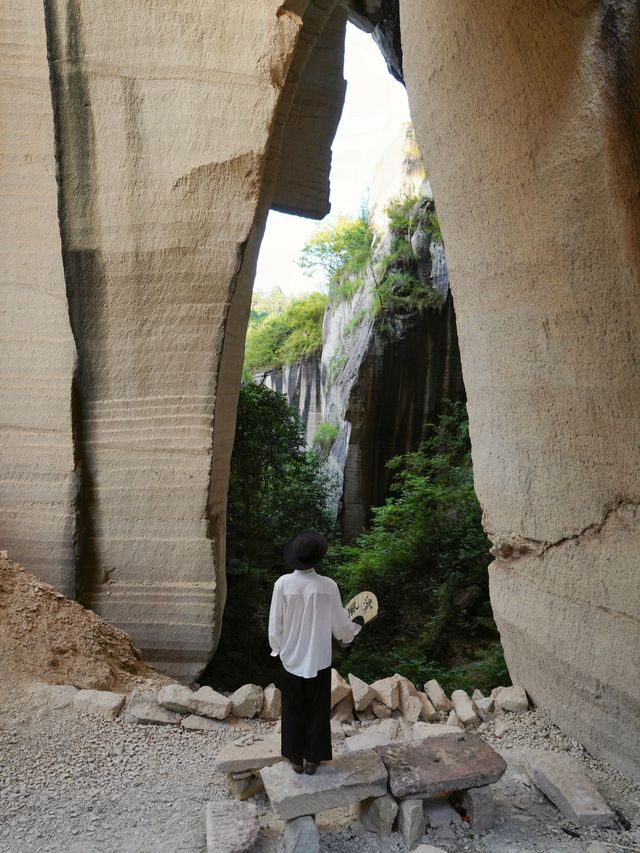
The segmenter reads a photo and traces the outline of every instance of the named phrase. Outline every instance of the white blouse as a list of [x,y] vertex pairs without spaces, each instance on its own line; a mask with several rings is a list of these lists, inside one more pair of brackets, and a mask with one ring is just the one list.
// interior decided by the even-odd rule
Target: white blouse
[[330,666],[332,654],[331,641],[332,634],[341,642],[351,642],[361,629],[360,625],[351,621],[342,604],[338,586],[331,578],[317,574],[314,569],[304,571],[296,570],[290,574],[281,576],[274,585],[269,618],[269,640],[273,656],[279,656],[284,667],[288,672],[306,678],[315,677],[318,671]]

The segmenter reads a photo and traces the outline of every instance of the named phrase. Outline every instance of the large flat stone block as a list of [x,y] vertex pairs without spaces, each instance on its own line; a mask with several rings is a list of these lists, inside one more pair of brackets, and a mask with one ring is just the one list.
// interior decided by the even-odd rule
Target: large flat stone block
[[314,775],[296,774],[287,762],[264,768],[261,773],[265,788],[274,809],[280,818],[287,820],[302,815],[314,814],[328,809],[369,798],[383,796],[387,791],[387,770],[375,751],[367,751],[339,757],[326,764],[321,764]]
[[275,734],[255,739],[253,743],[242,745],[231,743],[222,748],[218,754],[215,763],[216,769],[225,772],[238,772],[246,770],[256,770],[285,760],[281,754],[281,734]]
[[389,786],[392,794],[398,798],[426,798],[438,793],[479,787],[497,782],[506,770],[506,763],[495,751],[477,736],[462,733],[458,735],[453,734],[417,741],[404,742],[375,748],[389,772]]

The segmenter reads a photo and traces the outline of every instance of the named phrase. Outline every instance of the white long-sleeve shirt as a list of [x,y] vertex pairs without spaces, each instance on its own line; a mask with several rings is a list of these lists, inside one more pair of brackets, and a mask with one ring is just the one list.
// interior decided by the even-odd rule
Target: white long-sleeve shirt
[[286,671],[305,678],[314,677],[318,671],[331,665],[331,634],[343,642],[350,642],[361,629],[360,625],[351,621],[342,604],[337,584],[330,578],[319,575],[312,569],[304,571],[296,570],[292,573],[280,577],[274,585],[269,618],[269,640],[272,650],[272,656],[279,656]]

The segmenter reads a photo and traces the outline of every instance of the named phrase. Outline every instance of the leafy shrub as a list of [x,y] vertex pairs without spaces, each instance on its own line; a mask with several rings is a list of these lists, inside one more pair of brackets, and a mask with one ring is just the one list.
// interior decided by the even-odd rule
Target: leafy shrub
[[326,306],[328,301],[326,295],[316,292],[307,296],[290,301],[280,313],[265,315],[250,322],[245,347],[245,371],[252,373],[271,368],[277,368],[305,357],[310,357],[318,353],[322,347],[322,325]]
[[[481,511],[473,489],[468,428],[463,405],[457,404],[438,422],[431,437],[416,451],[392,460],[388,465],[394,474],[388,498],[383,505],[374,509],[371,528],[352,546],[344,546],[332,557],[332,572],[342,589],[344,600],[367,588],[379,597],[380,615],[355,641],[352,649],[342,652],[341,666],[370,681],[399,671],[419,684],[436,674],[452,687],[468,685],[472,677],[478,680],[471,686],[483,688],[495,686],[497,678],[504,684],[506,675],[495,628],[487,628],[489,543],[481,527]],[[479,588],[479,599],[470,610],[459,611],[454,605],[455,593],[471,586]]]
[[328,454],[339,433],[339,429],[336,425],[329,423],[320,423],[314,432],[312,440],[312,444],[320,448],[322,452],[326,455]]
[[343,301],[350,298],[363,281],[362,275],[371,261],[374,234],[369,224],[366,212],[364,209],[358,218],[340,217],[316,231],[302,249],[299,263],[303,270],[312,273],[319,270],[324,273],[330,299],[334,301]]

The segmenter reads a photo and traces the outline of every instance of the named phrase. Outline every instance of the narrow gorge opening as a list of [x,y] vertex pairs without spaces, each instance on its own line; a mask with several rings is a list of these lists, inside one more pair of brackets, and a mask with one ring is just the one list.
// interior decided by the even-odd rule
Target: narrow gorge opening
[[418,682],[437,676],[447,687],[488,688],[509,681],[490,606],[486,573],[490,547],[480,525],[480,509],[473,490],[464,389],[444,247],[431,190],[411,125],[405,88],[391,77],[372,38],[348,25],[344,71],[348,82],[345,106],[333,146],[330,214],[320,223],[272,210],[260,251],[247,339],[227,514],[227,599],[219,648],[200,681],[228,691],[250,681],[264,685],[277,678],[276,660],[269,657],[266,628],[272,583],[286,569],[281,557],[283,542],[300,530],[314,528],[328,536],[332,546],[322,570],[338,580],[345,598],[365,587],[378,593],[383,614],[366,639],[350,651],[336,650],[337,667],[372,681],[398,671]]

